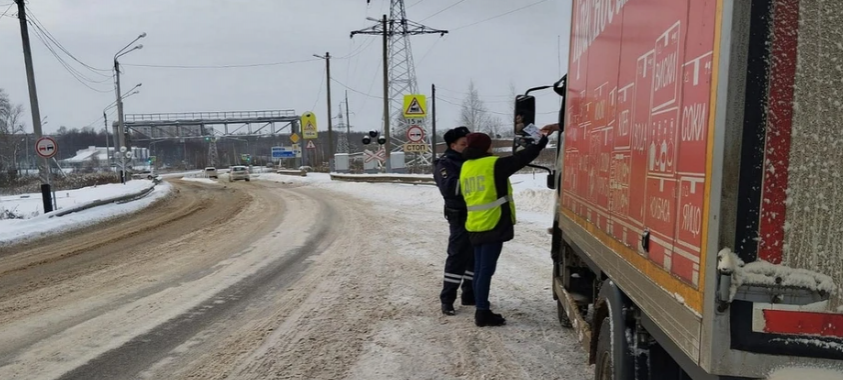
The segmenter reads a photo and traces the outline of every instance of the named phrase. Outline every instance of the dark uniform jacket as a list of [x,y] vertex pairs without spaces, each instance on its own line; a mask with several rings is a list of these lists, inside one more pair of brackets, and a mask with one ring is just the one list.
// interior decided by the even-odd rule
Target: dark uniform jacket
[[448,148],[443,155],[435,161],[434,179],[444,199],[446,216],[450,213],[465,213],[466,207],[464,199],[457,191],[461,166],[464,161],[463,156],[458,152]]
[[[494,173],[495,187],[499,198],[508,193],[508,178],[535,160],[548,143],[548,139],[545,135],[535,144],[530,145],[510,156],[500,158],[495,162]],[[512,213],[508,204],[501,205],[502,213],[499,222],[492,230],[483,232],[468,232],[472,245],[476,245],[509,241],[514,238],[514,227],[512,221]],[[482,158],[490,155],[489,153],[480,151],[467,147],[463,154],[466,160]]]

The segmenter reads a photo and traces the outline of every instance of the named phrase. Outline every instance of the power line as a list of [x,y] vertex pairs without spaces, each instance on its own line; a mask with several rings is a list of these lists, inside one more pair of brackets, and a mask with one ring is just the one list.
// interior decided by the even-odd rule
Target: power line
[[525,6],[509,11],[495,16],[466,25],[452,29],[450,31],[455,31],[473,26],[495,19],[529,8],[542,3],[546,2],[548,0],[541,0],[534,3],[529,4]]
[[62,65],[76,77],[80,80],[83,80],[90,83],[102,83],[112,78],[107,78],[98,81],[90,78],[86,76],[82,73],[73,67],[59,55],[54,48],[50,45],[49,41],[42,30],[35,25],[32,21],[28,20],[26,21],[33,27],[32,31],[57,60],[59,60]]
[[166,65],[144,64],[121,63],[121,66],[145,67],[152,68],[162,68],[185,69],[217,69],[240,68],[260,67],[269,66],[273,66],[293,64],[320,61],[320,59],[304,59],[302,60],[284,61],[263,63],[243,64],[212,65]]
[[422,57],[417,61],[416,66],[422,65],[421,64],[424,60],[434,49],[443,38],[438,38],[434,43],[422,56]]
[[[442,101],[448,104],[459,107],[463,107],[463,104],[457,104],[453,102],[441,97],[441,95],[437,95],[437,101]],[[504,113],[493,111],[487,109],[486,112],[493,114],[511,117],[513,113]],[[555,111],[545,112],[536,113],[537,115],[541,115],[558,114],[559,110]],[[437,85],[437,91],[439,88]]]
[[11,3],[7,8],[1,15],[0,13],[0,18],[4,17],[15,4],[16,3]]
[[97,82],[91,80],[80,73],[79,73],[60,57],[56,51],[49,44],[41,34],[37,28],[32,30],[36,36],[45,46],[48,50],[59,62],[72,77],[85,86],[93,91],[101,93],[109,93],[111,90],[100,90],[90,86],[84,81],[86,80],[93,83]]
[[[443,91],[464,95],[469,95],[469,93],[464,91],[453,90],[446,88],[437,85],[437,90],[445,90]],[[483,97],[492,98],[514,98],[514,96],[512,95],[483,95]]]
[[[294,64],[321,61],[321,59],[311,58],[307,59],[285,61],[269,62],[242,64],[205,65],[172,65],[150,64],[143,64],[121,63],[121,66],[143,67],[150,68],[183,69],[220,69],[243,68],[263,67],[272,66],[276,66]],[[333,60],[349,59],[361,53],[365,48],[362,49],[343,57],[332,57]]]
[[31,19],[30,24],[47,36],[47,39],[52,42],[62,51],[75,61],[96,74],[106,77],[112,77],[109,75],[103,74],[100,72],[110,72],[110,69],[100,69],[87,64],[78,59],[63,46],[47,29],[30,9],[26,7],[28,14]]
[[[44,31],[42,30],[35,24],[29,20],[26,21],[33,27],[33,31],[39,39],[56,58],[60,60],[65,67],[72,72],[73,75],[80,79],[90,83],[95,84],[103,83],[114,78],[110,76],[106,76],[103,80],[95,80],[88,77],[84,74],[70,65],[67,61],[59,57],[59,55],[52,46],[50,46],[48,38],[44,35]],[[103,74],[95,73],[101,75]]]
[[[374,74],[371,80],[370,81],[370,85],[367,91],[366,92],[367,94],[371,92],[376,82],[377,77],[380,72],[381,66],[381,62],[379,62],[375,69]],[[360,110],[364,109],[370,96],[366,96],[363,100],[362,104],[360,106]]]
[[356,93],[369,97],[380,99],[383,97],[379,96],[371,95],[355,89],[350,87],[334,78],[331,78],[331,80],[339,84],[349,90]]
[[370,39],[370,40],[363,43],[364,44],[359,45],[357,49],[345,56],[341,57],[332,57],[332,59],[338,60],[345,59],[349,59],[359,55],[374,43],[375,39]]
[[316,99],[313,106],[311,107],[310,111],[314,110],[316,107],[320,98],[325,79],[325,75],[321,75],[321,71],[320,73],[320,77],[321,79],[319,87],[319,91],[318,91]]
[[465,1],[466,0],[460,0],[455,3],[425,18],[420,20],[419,22],[424,22],[424,21],[434,17],[456,6]]

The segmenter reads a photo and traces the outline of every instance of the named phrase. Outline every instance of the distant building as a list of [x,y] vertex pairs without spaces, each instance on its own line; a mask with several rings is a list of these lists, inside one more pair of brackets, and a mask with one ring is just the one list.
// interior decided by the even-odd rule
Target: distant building
[[[112,148],[89,146],[88,148],[77,151],[75,156],[64,160],[59,161],[60,165],[72,167],[97,166],[105,167],[109,165],[108,154],[114,155],[120,152]],[[150,156],[148,148],[131,147],[133,158],[126,161],[130,164],[137,162],[141,162],[145,165]]]

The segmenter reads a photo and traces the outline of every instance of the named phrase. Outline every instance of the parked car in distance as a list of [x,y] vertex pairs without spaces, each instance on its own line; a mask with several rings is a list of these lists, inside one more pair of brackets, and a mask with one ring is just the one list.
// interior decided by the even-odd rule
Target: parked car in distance
[[218,179],[218,177],[217,172],[215,167],[206,167],[204,170],[205,177],[208,178]]
[[250,181],[250,174],[248,168],[244,166],[231,166],[229,172],[229,177],[230,183],[237,180],[241,180]]
[[132,178],[139,179],[145,179],[152,180],[156,177],[155,176],[154,172],[151,170],[143,170],[141,171],[132,173]]

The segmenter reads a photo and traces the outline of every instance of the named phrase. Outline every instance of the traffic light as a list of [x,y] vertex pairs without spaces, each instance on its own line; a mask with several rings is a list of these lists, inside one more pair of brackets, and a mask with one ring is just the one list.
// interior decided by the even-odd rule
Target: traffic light
[[367,145],[371,143],[373,138],[374,138],[378,139],[376,140],[378,144],[382,145],[386,143],[386,138],[378,133],[377,131],[373,130],[368,132],[368,135],[364,136],[362,140],[363,144]]

